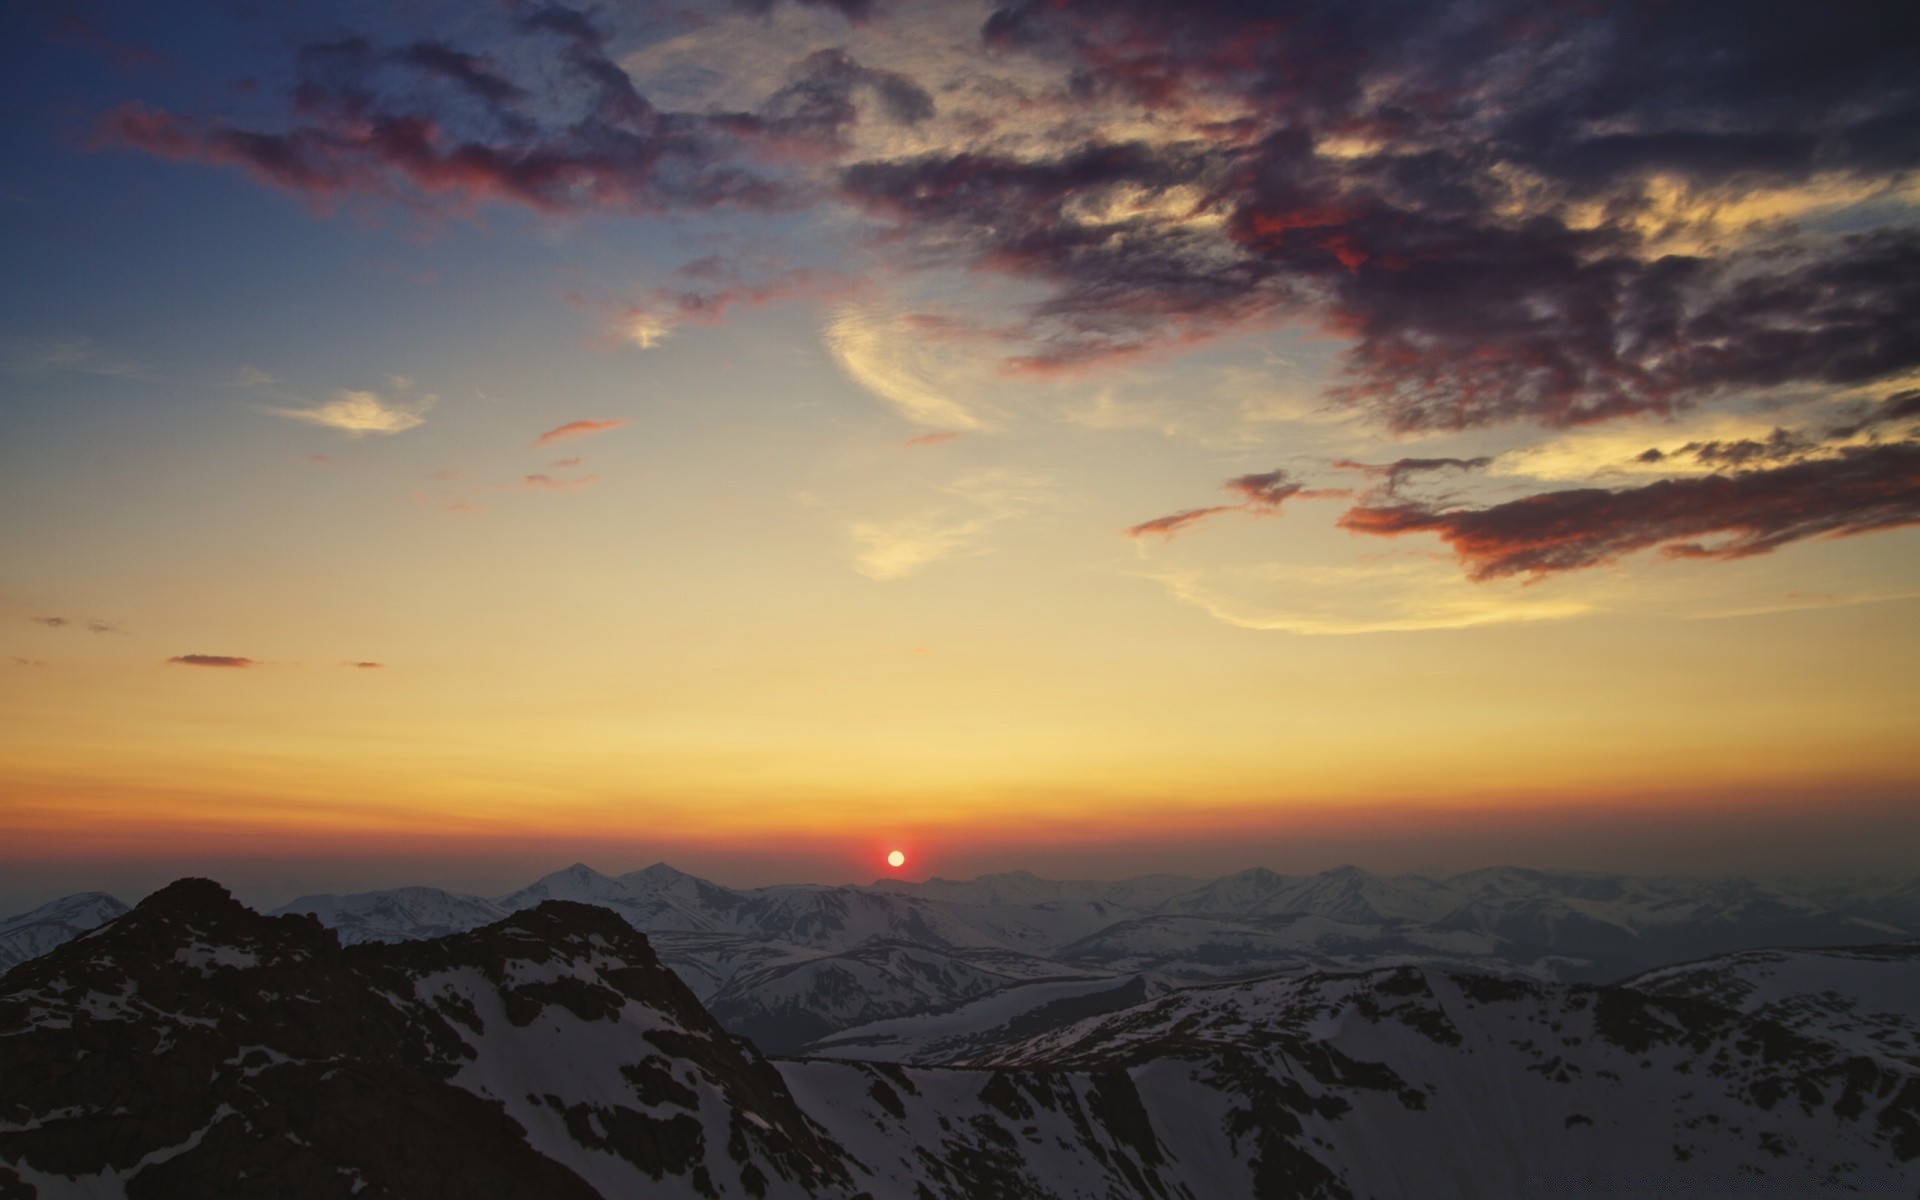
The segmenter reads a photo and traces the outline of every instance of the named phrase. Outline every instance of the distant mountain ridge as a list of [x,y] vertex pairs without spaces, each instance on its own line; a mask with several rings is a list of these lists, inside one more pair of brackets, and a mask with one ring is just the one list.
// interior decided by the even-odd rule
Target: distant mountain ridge
[[1745,952],[1653,972],[1629,987],[1564,984],[1399,966],[1152,990],[1142,980],[1043,984],[1052,998],[1008,1019],[965,1060],[929,1065],[824,1058],[771,1061],[721,1028],[633,927],[605,906],[548,898],[476,930],[409,942],[346,944],[310,916],[259,916],[206,880],[183,880],[0,979],[0,1195],[12,1200],[83,1196],[515,1198],[752,1197],[756,1200],[1017,1197],[1034,1200],[1504,1197],[1535,1195],[1563,1179],[1667,1179],[1673,1191],[1810,1188],[1909,1196],[1920,1177],[1920,1065],[1912,1060],[1920,947]]
[[[767,1049],[785,1054],[872,1024],[969,1005],[991,993],[1058,981],[1144,980],[1152,991],[1268,975],[1409,965],[1431,969],[1488,971],[1538,980],[1607,982],[1676,962],[1759,947],[1844,945],[1896,940],[1920,934],[1920,884],[1866,886],[1624,876],[1492,867],[1444,877],[1378,875],[1350,866],[1298,877],[1255,868],[1208,881],[1161,874],[1114,882],[1048,880],[1020,870],[967,880],[881,881],[869,886],[782,885],[733,889],[661,864],[613,877],[577,863],[500,897],[478,897],[422,887],[301,898],[276,911],[313,915],[348,943],[413,941],[476,928],[550,899],[607,907],[654,940],[659,956],[735,1032],[749,1034]],[[16,941],[15,962],[45,950],[107,914],[98,895],[70,898],[74,920],[16,918],[40,932]]]
[[81,934],[125,913],[128,906],[104,892],[85,892],[61,898],[24,913],[0,921],[0,976],[20,964],[45,953]]

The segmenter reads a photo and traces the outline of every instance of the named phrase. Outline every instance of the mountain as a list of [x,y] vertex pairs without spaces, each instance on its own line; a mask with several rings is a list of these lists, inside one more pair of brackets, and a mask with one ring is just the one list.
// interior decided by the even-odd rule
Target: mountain
[[925,881],[881,880],[872,885],[872,890],[916,896],[925,899],[988,907],[1036,907],[1046,905],[1100,904],[1132,912],[1151,912],[1171,897],[1198,887],[1203,881],[1172,875],[1141,876],[1117,882],[1047,880],[1022,869],[959,881],[935,877]]
[[1086,977],[1072,968],[1006,952],[963,958],[908,943],[876,941],[840,953],[784,963],[736,975],[707,1000],[710,1010],[726,1029],[749,1038],[769,1054],[787,1053],[834,1032],[894,1016],[943,1009],[1018,984],[1038,979]]
[[1712,1003],[1796,1029],[1817,1031],[1820,1037],[1870,1057],[1886,1058],[1920,1069],[1920,1023],[1914,1020],[1920,997],[1920,942],[1851,948],[1754,950],[1650,971],[1626,982],[1626,986],[1654,995],[1683,997]]
[[56,947],[125,913],[128,909],[119,900],[103,892],[86,892],[65,897],[0,922],[0,975],[24,962],[49,952]]
[[[1828,1038],[1820,1021],[1786,1022],[1682,995],[1452,974],[1401,968],[1193,988],[1060,1026],[976,1057],[968,1066],[1094,1074],[1123,1072],[1139,1086],[1141,1124],[1156,1131],[1164,1154],[1200,1169],[1236,1165],[1253,1179],[1255,1194],[1343,1196],[1522,1195],[1557,1189],[1557,1181],[1664,1180],[1667,1192],[1697,1191],[1713,1180],[1745,1180],[1737,1190],[1799,1187],[1776,1176],[1871,1193],[1910,1194],[1920,1175],[1920,1067],[1893,1054],[1861,1055],[1853,1044]],[[1906,948],[1856,956],[1858,984],[1882,995],[1902,994],[1896,1023],[1920,1030],[1920,992],[1910,991],[1912,955]],[[1207,1194],[1247,1194],[1226,1171]],[[1696,968],[1710,973],[1743,968],[1724,963]],[[1799,987],[1817,986],[1811,964]]]
[[[1831,1189],[1909,1195],[1920,1180],[1920,1070],[1905,1053],[1919,1024],[1912,946],[1725,956],[1602,987],[1400,967],[1161,989],[1144,980],[1009,982],[944,1015],[974,1033],[971,1055],[938,1065],[828,1058],[768,1059],[720,1027],[625,919],[603,907],[550,899],[477,929],[426,940],[344,945],[312,916],[257,916],[207,880],[181,880],[120,918],[17,968],[0,987],[0,1196],[454,1197],[740,1197],[1253,1200],[1266,1197],[1515,1197],[1603,1181],[1663,1181],[1669,1191]],[[943,967],[923,951],[874,945],[869,954],[906,954],[895,974]]]
[[9,974],[0,990],[0,1112],[0,1195],[314,1197],[359,1194],[407,1197],[800,1196],[854,1196],[849,1162],[795,1106],[784,1084],[747,1045],[723,1032],[627,924],[600,907],[551,901],[476,931],[421,942],[345,946],[311,917],[258,917],[208,880],[184,880],[160,891],[95,936],[63,946]]
[[[715,884],[661,863],[616,877],[577,863],[504,897],[486,899],[415,888],[345,897],[309,897],[279,911],[311,912],[350,941],[415,939],[478,926],[503,914],[556,898],[600,905],[652,936],[661,959],[736,1033],[749,1033],[782,1051],[916,1012],[937,1013],[980,999],[987,982],[1006,975],[1005,987],[1036,978],[1142,976],[1158,988],[1272,975],[1399,965],[1589,983],[1612,981],[1667,963],[1760,946],[1862,944],[1920,933],[1920,885],[1656,878],[1498,867],[1441,877],[1381,876],[1350,866],[1301,877],[1255,868],[1205,883],[1174,876],[1146,876],[1114,883],[1047,880],[1021,870],[965,880],[883,881],[870,887],[791,885],[741,889]],[[874,946],[910,947],[914,953],[868,952]]]
[[343,943],[386,942],[439,937],[472,929],[499,920],[512,909],[479,897],[447,892],[436,888],[414,886],[354,895],[316,895],[300,898],[276,910],[276,915],[308,914],[338,933]]

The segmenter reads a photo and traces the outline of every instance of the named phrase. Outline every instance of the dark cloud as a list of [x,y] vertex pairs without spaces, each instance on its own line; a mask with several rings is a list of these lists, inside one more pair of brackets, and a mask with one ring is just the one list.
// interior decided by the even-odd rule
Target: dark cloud
[[1538,576],[1604,564],[1626,554],[1657,546],[1674,558],[1736,558],[1762,554],[1810,537],[1853,535],[1920,523],[1920,444],[1903,442],[1841,448],[1833,455],[1733,473],[1667,480],[1624,490],[1589,488],[1546,493],[1483,508],[1442,510],[1419,504],[1354,507],[1338,523],[1349,531],[1378,537],[1432,532],[1451,545],[1475,581],[1521,574]]
[[863,66],[843,50],[832,48],[816,51],[800,63],[792,81],[771,96],[756,114],[731,114],[724,123],[732,131],[833,149],[844,149],[846,134],[858,120],[857,96],[863,93],[873,96],[885,116],[895,124],[914,125],[934,114],[934,102],[931,95],[904,74]]
[[1473,458],[1445,457],[1407,457],[1385,464],[1372,464],[1351,460],[1336,460],[1332,465],[1335,469],[1359,472],[1383,480],[1381,491],[1387,496],[1396,496],[1402,483],[1415,476],[1447,471],[1468,472],[1482,470],[1493,461],[1490,456],[1478,456]]
[[256,661],[245,657],[220,655],[188,654],[173,657],[167,660],[169,664],[217,668],[248,668],[256,665]]
[[1863,432],[1887,425],[1905,422],[1920,422],[1920,388],[1895,393],[1861,415],[1853,422],[1830,431],[1830,436],[1838,438],[1851,438]]
[[381,669],[385,667],[385,663],[373,661],[348,661],[341,665],[357,669]]
[[52,628],[62,628],[71,623],[67,618],[56,616],[39,616],[28,618],[36,623]]
[[[873,16],[883,5],[886,0],[790,0],[803,7],[820,8],[836,12],[849,21],[855,23],[863,22]],[[734,6],[759,15],[770,13],[778,4],[780,0],[733,0]]]
[[[607,208],[641,212],[726,205],[776,209],[792,202],[787,189],[741,161],[725,128],[704,116],[660,112],[639,93],[613,56],[608,37],[585,13],[552,4],[521,10],[514,24],[521,58],[531,58],[545,78],[538,87],[523,85],[503,73],[492,58],[424,39],[387,51],[360,34],[307,44],[297,53],[290,126],[272,129],[240,126],[216,117],[186,117],[129,103],[102,120],[100,138],[168,158],[240,167],[264,182],[323,201],[360,195],[409,203],[505,201],[554,212]],[[436,94],[421,81],[444,83],[457,95]]]
[[1275,470],[1270,472],[1244,475],[1230,480],[1223,486],[1243,496],[1248,506],[1258,508],[1277,508],[1287,500],[1302,493],[1302,485],[1292,480],[1284,470]]
[[[1853,385],[1920,366],[1920,238],[1912,228],[1776,231],[1771,240],[1719,251],[1711,238],[1680,239],[1690,253],[1662,253],[1657,237],[1689,230],[1707,210],[1757,188],[1793,189],[1820,176],[1890,186],[1920,159],[1920,42],[1913,23],[1884,6],[1855,5],[1813,18],[1798,4],[1628,3],[1599,7],[1375,1],[1290,3],[1051,0],[1003,6],[983,30],[989,46],[1071,64],[1079,92],[1145,103],[1203,135],[1184,145],[1085,145],[1042,159],[954,155],[852,166],[842,176],[846,194],[928,247],[1050,286],[1033,340],[1015,364],[1056,368],[1193,341],[1252,321],[1315,318],[1352,342],[1338,398],[1373,409],[1395,430],[1458,429],[1514,420],[1566,426],[1679,408],[1741,389],[1796,383]],[[1225,237],[1160,210],[1089,221],[1101,199],[1128,187],[1167,195],[1178,184],[1196,209],[1225,219]],[[1652,197],[1689,188],[1703,203],[1662,213]]]

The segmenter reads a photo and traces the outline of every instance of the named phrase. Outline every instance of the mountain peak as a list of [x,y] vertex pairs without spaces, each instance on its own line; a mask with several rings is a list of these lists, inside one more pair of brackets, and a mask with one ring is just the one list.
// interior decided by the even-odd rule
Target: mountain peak
[[150,894],[135,906],[135,911],[146,913],[244,909],[225,887],[213,880],[199,877],[183,877]]
[[641,878],[658,882],[669,882],[691,878],[688,874],[675,868],[663,860],[640,870],[634,871],[624,878]]

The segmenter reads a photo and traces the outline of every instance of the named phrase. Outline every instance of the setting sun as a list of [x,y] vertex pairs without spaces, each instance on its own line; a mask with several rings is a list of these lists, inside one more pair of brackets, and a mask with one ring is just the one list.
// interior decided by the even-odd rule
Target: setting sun
[[899,850],[893,850],[887,854],[886,860],[889,866],[894,868],[898,868],[904,865],[905,860],[905,856],[903,852]]

